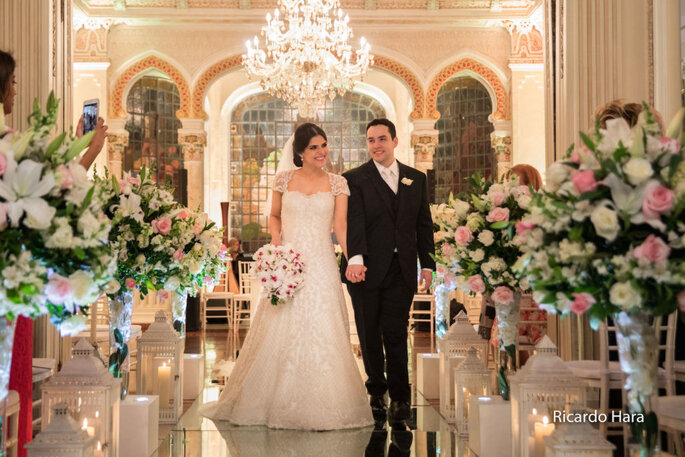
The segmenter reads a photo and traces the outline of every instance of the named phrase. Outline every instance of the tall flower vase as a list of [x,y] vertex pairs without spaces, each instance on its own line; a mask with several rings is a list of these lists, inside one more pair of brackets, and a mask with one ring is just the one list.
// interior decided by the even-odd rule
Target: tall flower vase
[[510,387],[508,379],[508,374],[516,370],[516,352],[518,333],[518,325],[520,318],[520,303],[521,295],[520,291],[516,291],[512,302],[507,304],[495,302],[495,306],[497,319],[498,339],[498,343],[500,352],[498,372],[497,376],[499,392],[503,399],[508,401],[510,397]]
[[114,299],[110,299],[109,304],[111,317],[110,324],[110,347],[109,370],[115,378],[122,378],[121,389],[121,400],[125,399],[129,391],[130,362],[127,343],[130,339],[131,329],[131,323],[133,307],[133,292],[127,289],[121,289]]
[[185,333],[186,313],[187,304],[188,292],[184,290],[181,294],[177,293],[173,294],[171,306],[172,307],[173,325],[174,329],[183,337]]
[[658,423],[656,414],[652,411],[651,402],[652,396],[657,394],[656,383],[657,374],[658,352],[656,334],[654,328],[650,322],[650,316],[647,312],[638,311],[634,312],[621,312],[615,318],[618,350],[621,369],[626,376],[625,388],[627,395],[627,407],[630,413],[643,414],[644,422],[631,421],[631,432],[638,445],[631,453],[631,457],[651,457],[659,455],[658,442]]
[[2,403],[7,396],[9,382],[14,335],[16,326],[16,318],[10,323],[3,315],[0,319],[0,456],[5,456],[5,443],[4,438],[6,434],[5,429],[6,424],[3,423],[4,413],[2,410]]

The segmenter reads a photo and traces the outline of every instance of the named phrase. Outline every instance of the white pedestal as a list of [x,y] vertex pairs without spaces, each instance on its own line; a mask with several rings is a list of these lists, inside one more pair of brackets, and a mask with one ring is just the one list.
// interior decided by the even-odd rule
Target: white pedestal
[[417,355],[417,390],[427,399],[439,399],[440,395],[439,372],[440,355],[436,353],[422,353]]
[[119,455],[129,457],[149,457],[157,449],[158,443],[159,413],[159,401],[158,396],[129,395],[120,404]]
[[203,388],[205,365],[203,354],[184,354],[183,367],[183,399],[194,399],[198,397]]
[[[469,447],[480,457],[510,457],[512,448],[511,403],[503,400],[500,396],[484,397],[471,396],[469,404],[469,416],[468,420],[469,440]],[[497,437],[493,440],[493,431],[497,431]]]

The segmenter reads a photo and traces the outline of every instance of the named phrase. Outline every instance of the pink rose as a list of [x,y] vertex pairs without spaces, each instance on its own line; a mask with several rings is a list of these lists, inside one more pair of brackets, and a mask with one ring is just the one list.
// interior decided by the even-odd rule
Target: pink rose
[[166,300],[169,298],[170,294],[168,290],[161,290],[157,291],[157,298],[160,300]]
[[445,285],[450,289],[456,288],[457,278],[454,274],[450,272],[445,275],[444,278]]
[[201,234],[204,228],[204,225],[200,222],[196,222],[196,223],[193,228],[193,232],[196,236]]
[[210,287],[214,285],[214,279],[210,276],[205,276],[203,279],[203,285],[207,287]]
[[7,211],[8,205],[7,203],[1,203],[0,201],[0,231],[4,230],[8,225]]
[[519,235],[523,235],[527,232],[533,229],[535,226],[532,222],[523,220],[518,222],[515,225],[516,233]]
[[442,245],[441,250],[443,256],[448,257],[452,256],[454,252],[454,248],[449,244],[446,243]]
[[489,213],[486,218],[487,221],[492,223],[497,222],[504,221],[508,221],[510,213],[508,208],[496,207],[491,209]]
[[593,191],[597,188],[598,184],[595,179],[593,170],[587,170],[574,173],[571,179],[572,182],[580,194],[582,194],[586,192]]
[[7,160],[6,156],[4,152],[0,151],[0,176],[1,176],[5,173],[7,166]]
[[130,175],[127,179],[128,182],[133,185],[140,185],[140,178],[131,176]]
[[672,210],[674,197],[674,192],[667,188],[656,182],[651,182],[646,188],[642,206],[643,215],[648,219],[658,219],[662,213]]
[[172,257],[174,261],[179,261],[183,259],[185,255],[181,249],[179,249],[175,251]]
[[454,237],[457,244],[461,246],[465,246],[469,243],[474,239],[472,232],[467,226],[461,226],[456,229]]
[[653,263],[658,263],[666,260],[670,254],[671,248],[662,239],[652,234],[647,237],[647,238],[642,244],[633,250],[633,256],[637,259],[645,259]]
[[585,313],[590,307],[596,303],[596,299],[591,294],[584,292],[580,293],[572,293],[574,299],[570,307],[571,311],[572,311],[578,315]]
[[498,286],[493,292],[491,297],[494,302],[507,305],[512,303],[514,299],[514,293],[509,287],[505,286]]
[[575,163],[579,164],[581,162],[581,158],[580,154],[581,152],[586,155],[594,155],[593,152],[583,145],[580,146],[575,148],[574,149],[570,157],[569,161]]
[[485,292],[485,285],[482,279],[481,275],[473,275],[468,278],[467,282],[469,287],[472,292],[479,293]]
[[171,218],[167,216],[162,217],[152,221],[151,224],[153,228],[154,233],[159,233],[163,235],[168,235],[171,229],[172,223]]
[[74,290],[70,280],[57,274],[53,274],[46,286],[45,292],[48,300],[55,305],[61,305],[73,301],[73,296]]
[[438,275],[444,275],[447,273],[447,269],[442,265],[437,265],[437,271]]
[[187,219],[190,215],[189,211],[185,208],[178,213],[177,217],[180,219]]
[[228,249],[222,242],[218,255],[218,257],[220,260],[224,260],[227,256]]
[[127,278],[125,281],[125,285],[127,289],[132,290],[136,288],[136,281],[132,278]]
[[505,201],[506,197],[504,193],[502,192],[492,192],[490,195],[493,201],[494,206],[499,206]]
[[685,312],[685,289],[678,294],[677,299],[679,308],[681,312]]
[[660,140],[660,147],[662,151],[671,154],[677,154],[680,150],[680,144],[678,140],[667,137],[662,137]]
[[57,174],[61,179],[60,189],[64,190],[67,189],[72,189],[74,182],[73,176],[70,170],[64,165],[59,165],[56,169]]

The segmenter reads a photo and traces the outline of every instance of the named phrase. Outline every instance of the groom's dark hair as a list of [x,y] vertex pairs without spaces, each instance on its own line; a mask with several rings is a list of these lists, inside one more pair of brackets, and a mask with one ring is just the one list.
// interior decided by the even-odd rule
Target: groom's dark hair
[[312,138],[318,136],[322,136],[327,142],[327,137],[322,128],[312,123],[305,123],[299,126],[298,126],[294,134],[293,147],[293,164],[298,167],[303,167],[302,157],[300,156],[308,146]]
[[374,119],[367,124],[366,129],[367,133],[370,127],[378,125],[383,125],[387,127],[391,135],[391,139],[395,140],[396,134],[396,129],[394,124],[389,120],[385,118],[378,118]]

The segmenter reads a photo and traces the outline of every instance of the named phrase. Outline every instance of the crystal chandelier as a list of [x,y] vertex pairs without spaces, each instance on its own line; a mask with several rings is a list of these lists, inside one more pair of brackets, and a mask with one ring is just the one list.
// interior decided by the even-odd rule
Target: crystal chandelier
[[260,48],[258,38],[247,42],[247,54],[243,54],[243,63],[250,77],[260,78],[262,89],[298,108],[300,117],[314,118],[317,108],[324,105],[326,96],[332,99],[354,88],[353,76],[362,76],[374,59],[369,53],[369,45],[363,37],[359,48],[354,53],[347,41],[353,34],[348,24],[349,16],[343,14],[338,0],[280,0],[278,9],[266,16],[267,25],[261,29],[266,42],[264,48]]

